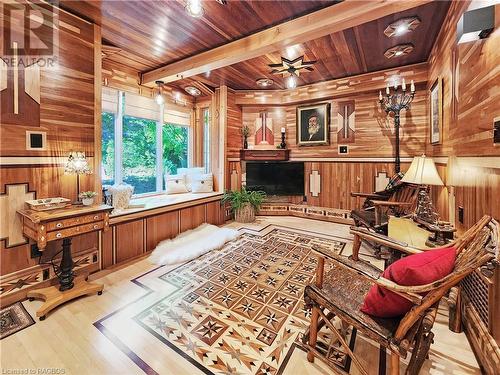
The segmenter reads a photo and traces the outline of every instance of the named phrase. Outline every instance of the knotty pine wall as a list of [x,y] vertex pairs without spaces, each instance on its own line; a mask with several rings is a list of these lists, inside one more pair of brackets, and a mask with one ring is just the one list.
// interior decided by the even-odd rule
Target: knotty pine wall
[[[441,174],[448,185],[455,185],[449,189],[450,196],[438,192],[442,189],[433,188],[434,197],[438,207],[444,207],[450,200],[450,218],[454,219],[459,231],[464,231],[484,215],[489,214],[500,220],[500,202],[497,198],[500,194],[500,145],[493,145],[493,119],[500,116],[500,5],[495,6],[496,29],[487,39],[460,44],[456,43],[456,25],[463,13],[474,4],[469,1],[459,1],[451,4],[444,24],[429,58],[429,75],[428,90],[439,77],[443,82],[443,142],[439,145],[426,144],[426,153],[434,157],[450,156],[455,157],[447,166],[440,166]],[[464,207],[464,223],[458,221],[458,207]]]

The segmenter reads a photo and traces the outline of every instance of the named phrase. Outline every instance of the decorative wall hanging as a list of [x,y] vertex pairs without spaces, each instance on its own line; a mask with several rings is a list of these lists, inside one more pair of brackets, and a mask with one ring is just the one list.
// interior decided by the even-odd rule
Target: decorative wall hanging
[[352,101],[340,102],[338,105],[338,114],[337,112],[338,122],[337,141],[339,144],[346,143],[354,143],[355,139],[355,103],[352,99]]
[[330,106],[329,102],[317,104],[297,107],[297,144],[300,146],[304,146],[329,145]]
[[436,144],[440,144],[442,140],[442,118],[443,114],[442,89],[442,81],[440,77],[436,79],[436,80],[431,87],[429,96],[430,100],[430,143],[434,145]]
[[273,124],[271,116],[269,116],[268,112],[259,112],[259,117],[255,121],[255,145],[274,145]]
[[[37,63],[26,66],[20,63],[9,68],[5,61],[0,59],[0,103],[2,123],[6,124],[32,126],[40,126],[40,68]],[[18,52],[19,50],[17,42],[12,42],[12,50],[14,54],[11,58],[15,61],[19,60]]]

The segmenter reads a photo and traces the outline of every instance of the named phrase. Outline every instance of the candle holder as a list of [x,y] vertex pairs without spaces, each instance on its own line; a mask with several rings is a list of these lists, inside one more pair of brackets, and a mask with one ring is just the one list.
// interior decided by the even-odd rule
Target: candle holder
[[389,86],[387,86],[385,97],[383,97],[381,92],[379,92],[379,102],[382,108],[387,114],[392,113],[394,114],[394,120],[396,144],[395,157],[395,172],[400,173],[400,114],[401,110],[409,110],[411,102],[413,101],[415,93],[415,87],[413,81],[411,81],[410,92],[407,93],[405,81],[403,78],[401,89],[401,91],[398,90],[398,84],[395,85],[393,94],[391,94]]
[[286,147],[285,136],[285,132],[281,132],[281,139],[280,148],[285,149]]

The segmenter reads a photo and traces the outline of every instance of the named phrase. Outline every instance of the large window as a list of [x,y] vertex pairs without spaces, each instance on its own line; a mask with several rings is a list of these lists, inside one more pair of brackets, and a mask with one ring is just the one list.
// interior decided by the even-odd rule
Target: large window
[[115,150],[115,114],[107,112],[103,112],[102,115],[102,181],[103,185],[113,185],[114,183]]
[[122,181],[133,186],[135,194],[151,193],[156,191],[156,164],[157,160],[156,155],[156,121],[128,116],[123,116],[122,161]]
[[[178,168],[187,167],[189,163],[190,127],[185,124],[181,125],[166,121],[173,118],[183,120],[182,113],[176,117],[164,115],[160,116],[162,107],[157,106],[153,100],[121,93],[114,91],[115,97],[109,93],[103,96],[104,100],[112,101],[116,97],[116,103],[103,103],[102,126],[102,167],[103,185],[126,183],[134,186],[134,194],[143,194],[164,191],[164,173],[175,174]],[[189,118],[187,113],[184,118]]]

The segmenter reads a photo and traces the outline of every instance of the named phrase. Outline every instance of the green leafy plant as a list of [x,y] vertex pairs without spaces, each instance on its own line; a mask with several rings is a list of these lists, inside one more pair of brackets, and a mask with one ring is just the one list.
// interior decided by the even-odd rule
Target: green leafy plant
[[262,191],[248,191],[243,185],[240,191],[226,191],[222,199],[222,203],[230,203],[233,212],[240,209],[247,203],[251,204],[257,210],[262,204],[266,196],[266,193]]
[[79,196],[82,199],[86,199],[95,197],[97,194],[96,192],[92,191],[87,191],[85,192],[81,192]]

